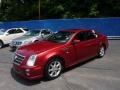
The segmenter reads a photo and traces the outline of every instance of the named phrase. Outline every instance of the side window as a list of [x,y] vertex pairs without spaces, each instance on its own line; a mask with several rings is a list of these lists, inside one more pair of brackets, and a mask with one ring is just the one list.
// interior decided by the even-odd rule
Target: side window
[[12,29],[8,31],[9,34],[13,34],[17,32],[16,31],[15,29]]
[[47,35],[51,33],[51,32],[47,30],[44,30],[40,33],[46,35]]
[[20,29],[17,29],[16,32],[17,33],[21,33],[24,32]]
[[87,33],[86,38],[88,40],[96,38],[96,35],[90,31],[87,31],[89,32],[85,32]]
[[78,33],[75,37],[75,39],[77,39],[81,41],[85,41],[96,38],[96,35],[90,31],[86,31]]
[[85,41],[86,40],[85,35],[86,37],[85,32],[82,32],[78,33],[75,37],[75,39],[77,39],[81,41]]

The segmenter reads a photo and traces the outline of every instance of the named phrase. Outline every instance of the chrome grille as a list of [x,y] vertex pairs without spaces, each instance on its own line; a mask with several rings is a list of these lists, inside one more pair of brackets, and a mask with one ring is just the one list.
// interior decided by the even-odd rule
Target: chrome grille
[[21,45],[23,43],[21,42],[20,42],[16,41],[18,42],[14,41],[11,43],[14,45]]
[[13,63],[17,65],[20,65],[24,59],[24,56],[21,55],[17,53],[15,53],[14,59]]
[[22,42],[16,42],[16,45],[18,45],[22,44]]

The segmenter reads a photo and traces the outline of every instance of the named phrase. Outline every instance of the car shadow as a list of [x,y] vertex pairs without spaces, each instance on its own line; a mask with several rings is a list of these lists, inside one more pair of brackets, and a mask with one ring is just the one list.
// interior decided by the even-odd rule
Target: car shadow
[[10,44],[8,44],[4,45],[1,49],[3,49],[10,46],[8,45]]
[[68,68],[63,71],[63,73],[65,73],[72,70],[82,66],[92,61],[97,59],[97,57],[95,57],[90,59],[89,59],[83,62],[81,62]]
[[[25,79],[20,76],[14,72],[13,68],[11,68],[11,75],[13,79],[21,84],[25,85],[26,86],[30,86],[39,84],[43,82],[47,82],[50,81],[45,79],[45,78],[35,80],[31,80]],[[63,74],[72,70],[78,67],[80,67],[85,64],[90,62],[96,59],[97,58],[92,58],[84,62],[80,63],[76,65],[74,65],[64,70],[62,74]]]

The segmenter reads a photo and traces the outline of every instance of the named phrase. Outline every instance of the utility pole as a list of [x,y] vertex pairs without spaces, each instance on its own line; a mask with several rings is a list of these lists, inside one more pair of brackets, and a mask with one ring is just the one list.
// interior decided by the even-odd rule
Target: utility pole
[[1,0],[0,1],[0,7],[1,5]]
[[2,0],[0,0],[0,11],[1,13],[1,8]]
[[38,5],[39,3],[38,7],[39,11],[38,10],[39,14],[38,18],[40,21],[40,0],[39,1]]

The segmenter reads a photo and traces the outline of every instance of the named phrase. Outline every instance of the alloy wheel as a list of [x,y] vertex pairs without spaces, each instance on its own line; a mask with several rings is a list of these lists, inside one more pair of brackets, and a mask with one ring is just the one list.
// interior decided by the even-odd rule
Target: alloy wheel
[[60,67],[62,67],[60,62],[58,61],[54,61],[50,63],[48,70],[48,72],[51,77],[55,77],[59,75],[61,71],[62,68]]
[[49,80],[57,78],[61,73],[63,69],[63,63],[61,59],[57,58],[54,58],[50,60],[45,67],[45,78]]
[[99,57],[103,57],[105,53],[105,48],[102,46],[100,49],[99,53]]

